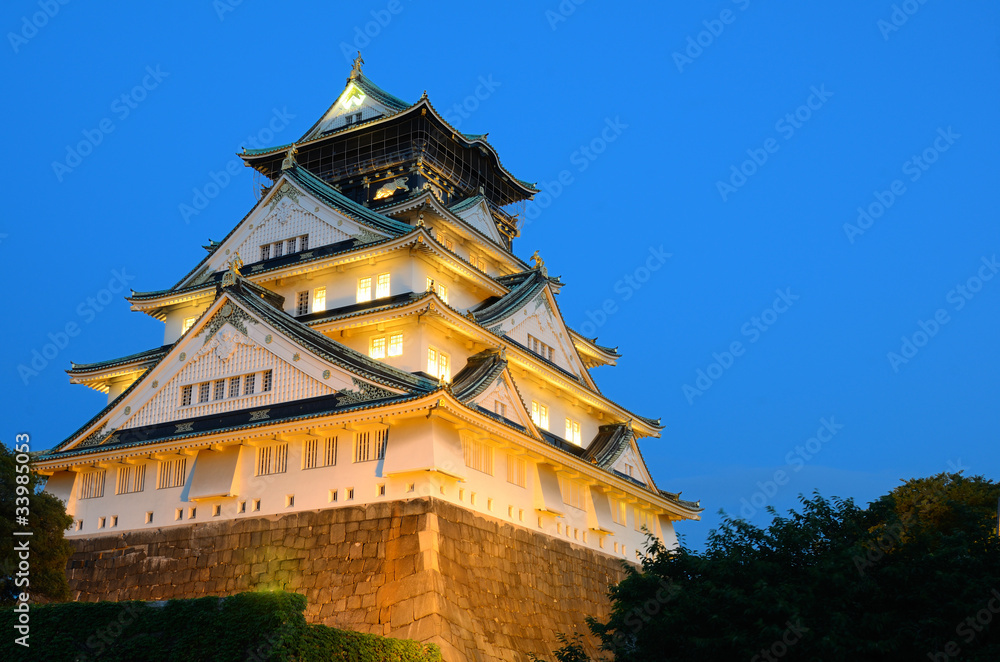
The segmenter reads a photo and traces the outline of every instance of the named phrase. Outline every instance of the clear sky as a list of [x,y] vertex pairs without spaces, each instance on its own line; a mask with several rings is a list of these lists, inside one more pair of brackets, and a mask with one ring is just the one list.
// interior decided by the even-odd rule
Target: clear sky
[[16,432],[30,432],[38,450],[60,442],[106,404],[104,395],[67,383],[69,361],[90,362],[151,348],[162,343],[162,323],[127,309],[122,287],[150,290],[173,286],[204,254],[201,245],[224,236],[255,203],[251,170],[231,165],[242,145],[291,143],[322,114],[344,85],[354,50],[362,48],[366,75],[388,91],[414,102],[426,88],[431,102],[465,133],[488,133],[508,170],[543,187],[515,249],[525,259],[538,249],[552,274],[564,277],[560,305],[570,325],[622,351],[620,366],[593,371],[605,393],[640,414],[664,418],[663,438],[643,441],[642,450],[660,487],[703,501],[705,520],[679,527],[691,546],[701,546],[720,509],[763,523],[762,505],[785,509],[811,491],[868,501],[908,478],[959,468],[997,478],[999,265],[998,141],[1000,5],[985,1],[781,3],[744,0],[697,3],[578,2],[252,2],[134,3],[100,11],[89,2],[6,2],[1,10],[7,180],[0,235],[4,312],[0,389],[4,393],[1,438],[10,445]]

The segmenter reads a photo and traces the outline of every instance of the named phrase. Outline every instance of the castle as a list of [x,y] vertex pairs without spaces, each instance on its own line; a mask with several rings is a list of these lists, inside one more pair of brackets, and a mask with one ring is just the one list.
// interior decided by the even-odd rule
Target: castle
[[[130,294],[130,306],[165,323],[163,344],[138,354],[71,367],[70,380],[108,394],[108,405],[36,463],[51,493],[65,500],[74,523],[67,535],[76,548],[69,575],[78,599],[159,599],[275,586],[308,593],[311,617],[335,625],[441,643],[447,660],[510,659],[555,647],[554,632],[603,607],[605,585],[618,577],[621,559],[635,561],[650,534],[676,546],[675,521],[699,518],[700,506],[657,487],[640,454],[639,439],[657,437],[663,426],[601,395],[590,370],[615,364],[621,355],[567,327],[556,300],[563,283],[551,275],[536,251],[529,265],[513,254],[518,208],[538,190],[509,173],[484,135],[461,134],[449,125],[424,95],[413,105],[384,92],[363,74],[360,55],[340,96],[295,144],[241,153],[263,182],[258,204],[172,288]],[[476,604],[486,591],[497,614],[488,624]],[[508,576],[485,575],[497,566]]]

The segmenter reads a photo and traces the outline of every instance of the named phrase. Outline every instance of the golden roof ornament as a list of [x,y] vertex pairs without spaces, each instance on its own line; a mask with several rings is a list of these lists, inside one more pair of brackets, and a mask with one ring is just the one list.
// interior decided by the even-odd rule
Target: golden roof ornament
[[222,287],[228,287],[234,285],[236,282],[237,278],[241,277],[240,269],[242,268],[243,264],[238,252],[237,252],[229,263],[227,272],[224,275],[222,281]]
[[349,80],[353,80],[362,75],[362,66],[364,63],[364,61],[359,50],[356,58],[354,59],[352,69]]
[[290,169],[296,165],[295,154],[297,154],[297,147],[294,143],[287,151],[281,165],[281,170],[284,171]]

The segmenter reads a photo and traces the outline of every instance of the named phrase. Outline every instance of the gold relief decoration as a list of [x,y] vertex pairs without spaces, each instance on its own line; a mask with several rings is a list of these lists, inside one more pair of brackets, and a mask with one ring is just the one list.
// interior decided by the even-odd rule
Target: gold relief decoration
[[267,334],[265,337],[265,342],[266,344],[270,344],[272,342],[272,338],[273,339],[271,334]]
[[324,380],[325,379],[329,379],[330,375],[331,375],[330,370],[326,369],[328,370],[324,370],[322,374]]

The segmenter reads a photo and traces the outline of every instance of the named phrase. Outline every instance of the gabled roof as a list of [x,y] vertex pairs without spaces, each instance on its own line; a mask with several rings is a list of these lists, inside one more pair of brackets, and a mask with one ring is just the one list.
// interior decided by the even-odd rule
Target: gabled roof
[[477,323],[486,326],[506,318],[543,289],[548,282],[548,278],[542,274],[540,269],[536,268],[519,274],[514,274],[497,278],[498,282],[511,288],[508,294],[493,301],[489,300],[477,310],[471,312],[471,316]]
[[137,367],[142,367],[155,364],[169,350],[172,345],[165,345],[122,357],[90,363],[77,363],[71,362],[71,369],[65,372],[74,376],[103,371],[113,368],[133,364]]

